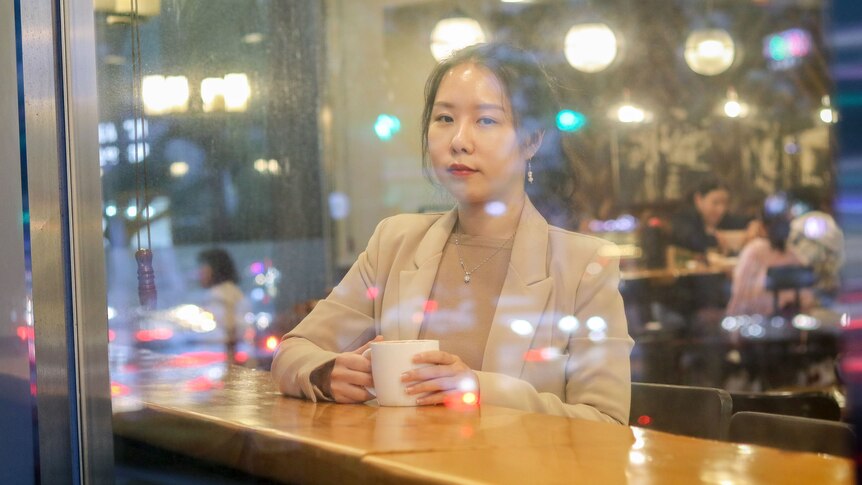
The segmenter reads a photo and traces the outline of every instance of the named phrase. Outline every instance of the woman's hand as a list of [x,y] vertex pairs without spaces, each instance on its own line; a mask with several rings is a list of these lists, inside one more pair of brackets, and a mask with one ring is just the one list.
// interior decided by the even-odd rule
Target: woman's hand
[[339,403],[361,403],[373,398],[366,388],[374,386],[371,371],[371,361],[362,355],[369,347],[371,342],[383,340],[383,336],[378,336],[355,351],[340,353],[336,358],[328,380],[328,384],[324,384],[324,392]]
[[417,404],[423,405],[443,403],[451,399],[460,400],[462,395],[467,392],[472,392],[478,396],[478,378],[474,371],[467,366],[457,355],[442,351],[430,351],[420,353],[414,356],[413,360],[414,364],[433,364],[428,366],[406,372],[402,376],[402,381],[408,385],[407,394],[412,395],[432,393],[417,400]]

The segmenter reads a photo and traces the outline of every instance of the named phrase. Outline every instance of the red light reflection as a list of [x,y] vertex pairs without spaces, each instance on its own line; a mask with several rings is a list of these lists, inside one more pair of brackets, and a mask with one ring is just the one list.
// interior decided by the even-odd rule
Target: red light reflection
[[19,326],[16,330],[17,337],[23,341],[30,340],[34,340],[34,328],[27,326]]
[[637,421],[638,425],[643,426],[647,426],[651,424],[651,417],[648,415],[642,415],[637,418]]
[[160,367],[194,367],[220,363],[226,361],[226,354],[223,352],[202,351],[198,352],[189,352],[175,356],[161,364]]
[[366,295],[369,300],[373,300],[376,299],[379,293],[379,289],[376,287],[369,287],[366,292]]
[[158,329],[144,330],[138,330],[135,335],[136,340],[141,342],[162,341],[171,339],[173,336],[173,331],[168,328],[156,328]]
[[438,310],[438,302],[434,300],[429,300],[425,302],[424,309],[425,313],[432,313]]

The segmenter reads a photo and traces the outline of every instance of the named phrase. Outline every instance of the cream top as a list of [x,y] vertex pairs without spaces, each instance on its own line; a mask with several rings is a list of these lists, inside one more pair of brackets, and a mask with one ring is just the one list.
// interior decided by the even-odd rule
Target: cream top
[[[464,283],[464,269],[460,266],[454,234],[450,236],[444,248],[440,265],[426,307],[419,335],[419,339],[434,339],[440,341],[440,349],[458,356],[473,370],[481,369],[487,340],[510,260],[513,240],[461,234],[460,239],[460,250],[465,266],[471,273],[470,283]],[[475,267],[493,254],[491,258],[474,271]]]

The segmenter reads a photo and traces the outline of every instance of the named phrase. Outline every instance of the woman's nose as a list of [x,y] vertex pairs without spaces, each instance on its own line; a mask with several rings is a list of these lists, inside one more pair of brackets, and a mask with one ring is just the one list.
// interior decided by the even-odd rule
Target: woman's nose
[[453,153],[472,153],[474,147],[472,142],[474,142],[471,130],[469,124],[465,123],[456,125],[456,129],[451,142],[451,148]]

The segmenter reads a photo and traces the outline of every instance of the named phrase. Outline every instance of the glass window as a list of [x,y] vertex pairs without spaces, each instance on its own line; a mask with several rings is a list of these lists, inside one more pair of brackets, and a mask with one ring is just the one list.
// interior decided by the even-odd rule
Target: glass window
[[[845,236],[835,216],[833,124],[838,120],[824,37],[825,6],[823,2],[689,1],[641,2],[348,0],[289,2],[262,0],[138,0],[132,3],[96,1],[100,163],[102,170],[112,386],[115,413],[135,407],[134,385],[146,377],[192,393],[217,388],[230,363],[268,371],[275,347],[345,275],[382,219],[395,214],[451,210],[456,201],[423,173],[421,127],[426,78],[440,60],[466,46],[482,42],[506,42],[528,51],[544,66],[558,95],[553,138],[567,156],[558,165],[534,163],[528,193],[550,224],[615,242],[629,334],[636,342],[631,356],[633,381],[723,388],[736,393],[815,390],[827,396],[842,395],[834,370],[838,332],[852,308],[842,297],[841,272],[858,268],[858,259],[844,252]],[[141,308],[137,250],[151,249],[158,297],[155,308]],[[578,188],[570,198],[555,195],[571,172]]]

